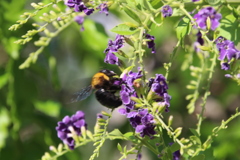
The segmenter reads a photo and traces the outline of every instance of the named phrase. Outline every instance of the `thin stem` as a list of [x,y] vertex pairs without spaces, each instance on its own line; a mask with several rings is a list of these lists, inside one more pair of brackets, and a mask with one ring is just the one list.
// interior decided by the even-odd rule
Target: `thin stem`
[[[174,133],[163,121],[159,116],[155,116],[160,123],[160,124],[163,128],[167,130],[168,134],[170,134],[170,136],[174,137],[175,134]],[[184,147],[184,146],[179,139],[175,138],[174,138],[177,143],[182,147]]]
[[200,136],[200,130],[203,119],[204,119],[203,114],[205,110],[205,106],[206,104],[207,98],[210,94],[209,90],[210,88],[210,81],[212,77],[214,71],[214,67],[216,66],[217,53],[215,53],[213,59],[212,57],[212,62],[211,66],[209,70],[208,81],[206,88],[206,89],[203,99],[203,103],[201,105],[202,109],[200,115],[197,117],[199,117],[197,127],[197,131],[199,134]]
[[160,153],[157,151],[157,150],[144,140],[143,140],[137,136],[136,135],[137,140],[138,138],[142,143],[143,144],[154,153],[157,155]]

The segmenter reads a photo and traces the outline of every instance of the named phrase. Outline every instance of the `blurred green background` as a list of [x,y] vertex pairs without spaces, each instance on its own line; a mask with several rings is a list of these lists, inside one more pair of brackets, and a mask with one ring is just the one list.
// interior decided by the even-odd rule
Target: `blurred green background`
[[[12,43],[32,28],[31,23],[35,22],[31,20],[20,29],[12,32],[7,29],[16,22],[24,11],[31,10],[30,3],[34,1],[26,0],[12,0],[10,1],[0,1],[0,116],[0,160],[29,160],[40,159],[44,152],[49,151],[49,146],[52,145],[56,146],[61,142],[57,137],[55,129],[57,122],[67,115],[71,115],[78,110],[83,110],[86,115],[86,120],[88,124],[88,129],[92,131],[96,120],[96,114],[103,110],[108,111],[105,107],[101,106],[92,95],[84,101],[72,104],[67,103],[69,94],[73,93],[90,84],[90,79],[93,74],[102,69],[106,68],[114,71],[120,73],[119,69],[115,66],[103,63],[104,57],[103,52],[107,45],[109,39],[114,39],[116,35],[108,31],[112,28],[123,21],[127,21],[126,15],[118,11],[116,6],[112,8],[113,12],[107,17],[103,14],[97,13],[85,19],[84,25],[85,31],[80,32],[80,26],[74,23],[52,40],[50,44],[39,57],[36,63],[32,65],[27,69],[21,70],[17,67],[22,64],[29,54],[37,49],[32,42],[22,46]],[[220,70],[220,66],[218,62],[211,85],[211,95],[207,100],[206,118],[202,127],[202,140],[205,140],[215,126],[219,125],[222,119],[226,119],[232,115],[240,103],[240,90],[236,83],[224,77],[224,71]],[[184,97],[192,91],[186,89],[186,86],[192,78],[188,69],[185,71],[180,70],[182,65],[186,60],[188,54],[183,50],[179,50],[173,61],[173,65],[170,70],[169,79],[169,93],[172,97],[170,112],[164,114],[166,121],[170,114],[174,116],[173,128],[183,126],[183,130],[182,137],[187,137],[191,134],[188,128],[196,128],[197,119],[195,115],[201,111],[198,103],[194,114],[190,115],[187,112],[186,106],[189,102]],[[179,18],[169,18],[164,21],[164,25],[159,28],[153,26],[151,34],[155,36],[157,54],[151,54],[149,49],[147,49],[148,54],[144,59],[149,78],[157,73],[166,74],[162,64],[170,61],[169,56],[177,42],[174,27]],[[239,117],[231,122],[227,130],[221,131],[212,146],[216,160],[240,160],[240,145],[239,147],[240,136]],[[116,146],[119,143],[131,146],[128,142],[114,141],[107,141],[101,151],[99,159],[106,159],[111,160],[118,159],[120,156]],[[58,159],[84,160],[89,158],[94,148],[91,144],[77,149],[63,156]],[[130,127],[125,117],[120,115],[115,109],[108,131],[118,128],[124,133],[130,131]],[[143,160],[156,159],[150,151],[143,150]],[[196,55],[192,54],[194,61],[190,63],[197,66],[199,62]],[[40,35],[35,35],[34,40],[38,39]],[[189,40],[189,44],[194,43]]]

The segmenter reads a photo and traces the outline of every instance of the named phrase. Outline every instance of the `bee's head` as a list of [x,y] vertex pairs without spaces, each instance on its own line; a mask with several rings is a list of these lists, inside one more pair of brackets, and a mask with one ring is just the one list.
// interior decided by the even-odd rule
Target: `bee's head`
[[112,77],[116,75],[118,75],[114,72],[106,69],[102,70],[101,70],[98,72],[106,74],[108,77]]

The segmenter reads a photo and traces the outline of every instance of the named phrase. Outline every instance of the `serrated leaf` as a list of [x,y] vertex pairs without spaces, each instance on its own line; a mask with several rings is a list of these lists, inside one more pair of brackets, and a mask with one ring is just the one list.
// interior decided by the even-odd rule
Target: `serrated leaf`
[[111,31],[121,35],[131,35],[137,32],[138,30],[137,26],[135,24],[129,23],[123,23],[125,24],[120,24],[116,26],[112,29],[111,30]]

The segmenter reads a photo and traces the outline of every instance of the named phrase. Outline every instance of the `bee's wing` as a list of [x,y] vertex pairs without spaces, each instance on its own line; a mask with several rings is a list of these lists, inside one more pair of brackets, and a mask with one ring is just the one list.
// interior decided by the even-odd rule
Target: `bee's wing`
[[71,99],[70,103],[72,103],[86,99],[92,92],[92,86],[91,85],[87,87],[82,89],[79,91],[73,94]]

